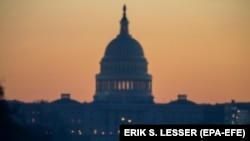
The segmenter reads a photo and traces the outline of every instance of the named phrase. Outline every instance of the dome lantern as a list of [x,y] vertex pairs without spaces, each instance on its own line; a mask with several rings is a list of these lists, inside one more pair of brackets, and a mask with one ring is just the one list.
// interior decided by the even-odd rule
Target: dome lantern
[[123,16],[120,22],[121,26],[120,31],[120,35],[128,35],[129,34],[128,27],[129,22],[126,16],[126,5],[124,5],[123,8]]

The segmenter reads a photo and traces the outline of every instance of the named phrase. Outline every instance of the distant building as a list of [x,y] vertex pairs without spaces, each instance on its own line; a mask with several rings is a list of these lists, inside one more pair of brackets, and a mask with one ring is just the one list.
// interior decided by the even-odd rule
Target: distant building
[[225,105],[225,122],[228,124],[250,124],[250,104],[248,103],[235,103],[235,101],[232,101],[232,102]]
[[76,140],[103,141],[118,141],[119,137],[119,124],[201,124],[205,123],[214,124],[239,124],[249,123],[249,109],[243,109],[233,103],[224,105],[200,105],[187,99],[187,94],[179,94],[176,100],[163,104],[157,104],[153,102],[152,85],[152,76],[148,72],[148,63],[144,55],[143,49],[139,42],[130,35],[128,26],[129,22],[126,15],[126,6],[123,6],[123,14],[120,23],[120,32],[107,46],[103,57],[100,63],[100,71],[96,76],[96,87],[93,102],[87,103],[81,103],[75,100],[71,99],[69,93],[62,93],[61,98],[51,102],[25,103],[14,101],[9,101],[10,105],[18,110],[18,116],[14,117],[15,121],[23,125],[43,126],[47,129],[44,133],[54,135],[54,140],[64,141],[70,138]]

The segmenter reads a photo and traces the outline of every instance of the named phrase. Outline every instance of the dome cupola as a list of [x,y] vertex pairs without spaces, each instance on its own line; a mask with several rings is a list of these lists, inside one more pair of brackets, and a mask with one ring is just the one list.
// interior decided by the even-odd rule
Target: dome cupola
[[121,20],[120,21],[120,32],[117,37],[110,42],[106,48],[104,56],[103,61],[110,60],[141,60],[145,61],[143,50],[140,44],[137,40],[133,39],[129,32],[128,26],[129,22],[126,16],[126,7],[124,4],[123,11],[123,16]]

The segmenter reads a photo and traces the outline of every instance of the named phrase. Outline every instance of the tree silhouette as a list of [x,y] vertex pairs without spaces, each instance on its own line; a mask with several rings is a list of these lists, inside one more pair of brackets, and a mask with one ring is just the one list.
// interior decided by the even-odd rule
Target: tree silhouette
[[2,89],[4,89],[2,85],[0,83],[0,100],[3,100],[4,96],[4,90]]
[[0,140],[3,141],[42,141],[46,140],[47,141],[51,140],[49,135],[45,135],[45,134],[43,131],[42,133],[43,129],[44,128],[36,127],[36,129],[28,127],[24,127],[16,123],[11,119],[11,115],[13,114],[11,110],[8,106],[8,104],[7,100],[4,99],[4,89],[2,85],[0,85]]

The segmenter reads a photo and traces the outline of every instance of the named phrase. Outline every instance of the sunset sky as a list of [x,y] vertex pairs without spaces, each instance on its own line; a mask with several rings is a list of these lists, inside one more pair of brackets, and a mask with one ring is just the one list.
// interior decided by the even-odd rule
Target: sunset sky
[[15,99],[27,102],[42,100],[52,101],[60,98],[60,93],[70,93],[72,98],[80,102],[92,102],[95,91],[95,76],[100,70],[100,61],[109,42],[116,37],[120,29],[120,20],[122,16],[122,7],[126,3],[130,34],[143,46],[145,56],[148,61],[148,70],[152,76],[154,101],[158,103],[166,103],[176,99],[177,94],[187,94],[189,100],[199,103],[219,103],[230,102],[234,99],[239,102],[250,102],[250,0],[244,0],[143,0],[28,0],[0,0],[0,80],[5,89],[5,99]]

